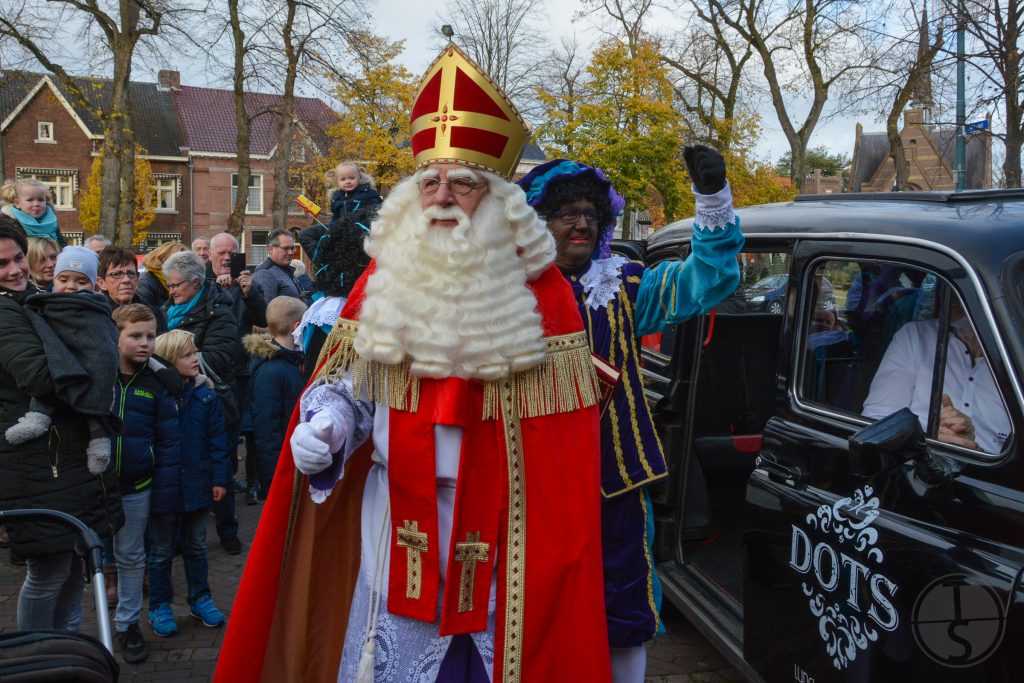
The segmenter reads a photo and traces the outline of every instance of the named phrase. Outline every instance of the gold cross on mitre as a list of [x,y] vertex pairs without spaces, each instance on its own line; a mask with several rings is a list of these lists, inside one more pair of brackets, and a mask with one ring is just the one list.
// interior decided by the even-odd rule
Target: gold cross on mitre
[[410,118],[411,130],[411,144],[417,168],[433,163],[456,163],[479,167],[509,178],[515,172],[523,147],[530,137],[529,127],[501,89],[466,55],[453,44],[449,44],[437,58],[420,81]]
[[403,527],[396,527],[397,539],[397,546],[406,548],[407,572],[406,597],[410,599],[419,599],[421,594],[422,578],[421,553],[428,552],[428,535],[424,532],[418,532],[418,521],[403,520]]
[[487,562],[489,557],[489,543],[479,542],[480,532],[467,532],[466,541],[456,543],[454,560],[461,563],[461,568],[458,607],[459,612],[469,612],[473,610],[473,598],[476,563],[481,562]]

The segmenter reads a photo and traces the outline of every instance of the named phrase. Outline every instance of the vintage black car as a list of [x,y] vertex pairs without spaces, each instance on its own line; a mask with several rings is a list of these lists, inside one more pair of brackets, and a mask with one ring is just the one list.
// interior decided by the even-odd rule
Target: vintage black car
[[[671,476],[653,491],[657,521],[656,552],[664,595],[701,629],[748,679],[770,681],[1024,681],[1024,446],[1017,444],[1024,431],[1024,191],[974,191],[957,194],[922,193],[804,196],[793,202],[738,210],[747,240],[741,259],[744,286],[776,272],[788,276],[781,316],[725,301],[716,312],[644,340],[646,388],[671,465]],[[687,255],[692,224],[687,219],[658,231],[645,246],[649,265]],[[971,419],[970,432],[946,429],[958,413]],[[818,306],[824,280],[831,284],[834,308]]]

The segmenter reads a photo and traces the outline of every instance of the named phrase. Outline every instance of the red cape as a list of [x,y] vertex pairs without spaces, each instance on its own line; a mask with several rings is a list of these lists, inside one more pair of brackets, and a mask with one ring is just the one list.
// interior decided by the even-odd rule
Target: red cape
[[[521,480],[511,483],[525,489],[522,512],[507,516],[512,493],[505,496],[503,527],[525,515],[525,553],[513,546],[505,534],[499,547],[497,625],[495,637],[495,681],[586,680],[611,681],[604,606],[600,532],[600,479],[598,408],[593,407],[520,420]],[[324,503],[315,506],[310,499],[305,477],[295,471],[290,449],[290,436],[299,418],[296,408],[235,601],[214,679],[215,683],[309,681],[336,681],[359,558],[359,519],[365,475],[370,468],[370,443],[350,459],[344,477]],[[583,331],[568,282],[553,266],[530,285],[537,298],[546,337]],[[357,319],[371,265],[353,290],[341,317]],[[510,558],[524,572],[525,582],[507,582]]]

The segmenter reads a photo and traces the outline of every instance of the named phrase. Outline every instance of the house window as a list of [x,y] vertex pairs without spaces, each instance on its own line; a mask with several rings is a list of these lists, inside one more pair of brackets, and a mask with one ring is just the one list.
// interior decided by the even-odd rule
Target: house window
[[156,211],[171,213],[176,212],[176,198],[180,195],[181,181],[181,176],[174,174],[154,174],[154,190],[156,194]]
[[[248,181],[248,196],[245,213],[252,215],[263,215],[263,176],[260,174],[251,174]],[[232,174],[231,184],[231,207],[233,208],[236,200],[238,185],[238,174]]]
[[38,180],[50,188],[54,203],[54,208],[64,210],[74,210],[73,196],[78,191],[78,171],[74,169],[19,168],[15,171],[18,180],[32,178]]
[[37,143],[55,143],[54,128],[52,122],[37,122],[37,137],[35,141]]
[[268,243],[269,231],[259,230],[254,230],[249,233],[250,243],[247,252],[247,261],[249,265],[258,265],[264,262],[268,256],[268,252],[267,247]]

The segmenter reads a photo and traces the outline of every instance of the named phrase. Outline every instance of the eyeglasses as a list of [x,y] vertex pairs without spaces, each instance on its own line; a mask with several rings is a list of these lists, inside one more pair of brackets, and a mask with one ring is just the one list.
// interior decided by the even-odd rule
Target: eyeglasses
[[483,184],[468,178],[457,177],[452,178],[447,181],[441,181],[436,178],[425,178],[419,181],[418,185],[421,193],[426,196],[430,196],[434,195],[438,192],[441,185],[447,185],[451,193],[458,196],[466,196]]
[[566,226],[574,226],[578,224],[581,219],[586,219],[587,223],[591,225],[596,225],[598,218],[596,211],[581,211],[573,210],[564,212],[558,211],[550,213],[546,216],[550,220],[559,220]]
[[135,279],[139,277],[138,272],[133,270],[131,271],[124,270],[126,271],[116,271],[108,272],[105,277],[116,280],[121,280],[126,278],[131,279]]
[[176,283],[172,283],[168,281],[167,284],[167,289],[170,291],[175,291],[187,285],[192,284],[192,281],[183,281]]

